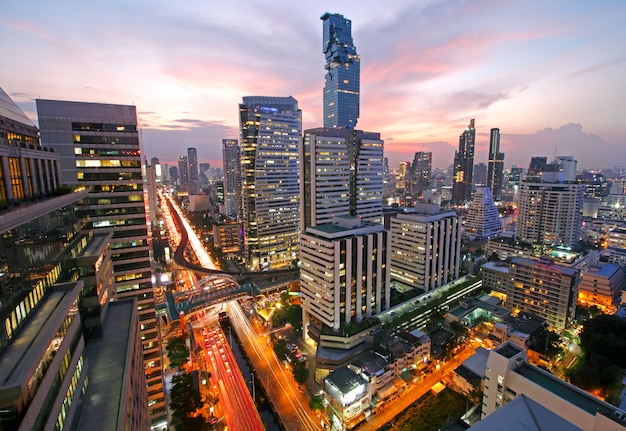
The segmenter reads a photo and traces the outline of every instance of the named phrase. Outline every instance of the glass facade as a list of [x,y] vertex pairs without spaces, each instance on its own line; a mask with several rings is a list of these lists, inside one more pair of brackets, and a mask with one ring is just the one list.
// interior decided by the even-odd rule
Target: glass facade
[[324,93],[324,128],[330,128],[345,127],[352,128],[356,126],[359,115],[360,97],[360,58],[356,52],[351,33],[351,21],[338,14],[325,13],[321,18],[323,22],[323,50],[326,61],[326,69]]
[[298,149],[301,136],[301,112],[294,97],[245,97],[240,105],[240,117],[242,152],[241,158],[243,207],[244,241],[247,264],[251,270],[275,269],[289,265],[296,258],[300,214],[299,209],[300,202]]

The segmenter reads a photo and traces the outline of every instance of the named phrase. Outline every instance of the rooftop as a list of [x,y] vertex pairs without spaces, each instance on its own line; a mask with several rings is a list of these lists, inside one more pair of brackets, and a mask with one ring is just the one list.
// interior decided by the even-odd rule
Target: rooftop
[[132,331],[131,323],[137,323],[132,317],[137,307],[134,299],[113,301],[109,305],[108,312],[103,330],[103,337],[89,342],[85,350],[86,357],[89,365],[88,370],[89,385],[85,396],[84,405],[80,419],[80,428],[92,430],[117,430],[120,411],[126,400],[125,390],[124,386],[127,380],[124,376],[132,370],[127,361],[131,352],[128,352],[130,334],[137,333]]
[[523,361],[514,371],[536,384],[592,415],[595,415],[599,410],[609,417],[615,408],[585,392],[542,370]]
[[337,369],[329,374],[325,379],[327,381],[331,383],[336,387],[337,387],[342,394],[346,394],[360,385],[367,383],[357,374],[345,366]]
[[510,359],[514,356],[520,353],[523,349],[510,342],[503,344],[495,349],[496,352],[501,355],[508,359]]
[[582,429],[574,425],[562,417],[556,414],[527,396],[522,394],[516,398],[471,427],[469,431],[499,431],[503,430],[512,431],[542,431],[547,430],[570,431],[582,431]]

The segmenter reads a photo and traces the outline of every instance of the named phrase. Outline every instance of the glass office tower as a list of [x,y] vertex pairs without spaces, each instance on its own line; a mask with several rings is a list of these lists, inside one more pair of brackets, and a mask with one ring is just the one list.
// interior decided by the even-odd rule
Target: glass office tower
[[344,127],[355,128],[359,115],[360,93],[360,58],[353,43],[351,32],[351,21],[338,14],[325,13],[321,18],[323,22],[323,50],[326,61],[326,70],[324,92],[324,128],[331,128]]

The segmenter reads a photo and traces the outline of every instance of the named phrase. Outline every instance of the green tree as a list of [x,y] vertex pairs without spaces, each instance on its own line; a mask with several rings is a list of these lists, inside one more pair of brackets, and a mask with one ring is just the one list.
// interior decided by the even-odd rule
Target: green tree
[[184,337],[175,337],[170,340],[166,348],[169,361],[169,368],[179,368],[187,362],[189,357],[189,351],[186,345],[186,341]]
[[293,373],[295,381],[300,385],[305,384],[309,377],[309,371],[306,367],[302,366],[297,366],[293,367]]
[[323,410],[324,406],[324,403],[323,396],[319,395],[312,397],[309,402],[309,405],[312,411],[319,411]]
[[194,412],[203,406],[200,393],[193,382],[192,375],[188,373],[184,373],[173,376],[172,381],[173,385],[170,391],[170,407],[175,414],[182,415],[186,415]]

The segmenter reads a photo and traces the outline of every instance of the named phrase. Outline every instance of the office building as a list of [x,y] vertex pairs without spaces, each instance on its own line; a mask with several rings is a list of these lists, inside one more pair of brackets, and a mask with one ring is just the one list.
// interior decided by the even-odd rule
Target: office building
[[[553,181],[553,173],[543,172],[542,176],[543,182],[530,182],[526,181],[521,183],[518,195],[518,216],[516,226],[516,239],[544,246],[571,246],[577,244],[580,240],[580,233],[582,226],[582,214],[583,188],[580,184],[557,182]],[[546,182],[547,178],[551,182]]]
[[126,298],[137,298],[138,316],[141,334],[144,370],[148,387],[149,409],[153,424],[164,423],[166,416],[162,375],[160,336],[155,313],[152,280],[150,233],[148,229],[141,163],[141,151],[135,106],[48,100],[37,99],[37,107],[42,143],[55,149],[61,157],[61,175],[65,184],[85,186],[89,191],[89,196],[78,209],[90,217],[90,225],[96,233],[114,233],[110,243],[115,281],[115,297],[119,300]]
[[176,166],[171,166],[168,171],[170,183],[170,186],[174,186],[178,184],[179,184],[178,167]]
[[577,161],[571,156],[558,156],[553,163],[557,165],[562,173],[563,171],[563,182],[577,182]]
[[426,190],[430,188],[432,171],[432,152],[420,152],[415,153],[411,169],[412,189],[415,196],[420,196]]
[[474,186],[479,187],[483,187],[487,185],[487,166],[483,163],[479,163],[474,166],[474,170],[473,174],[474,182]]
[[207,186],[213,182],[213,175],[209,163],[199,163],[199,187],[201,188]]
[[[574,431],[622,431],[626,428],[625,413],[616,407],[558,378],[550,373],[528,363],[526,350],[509,341],[490,351],[487,363],[482,412],[483,421],[477,423],[471,430],[482,431],[509,429],[548,429]],[[492,414],[498,421],[489,420]],[[523,402],[516,401],[521,397]]]
[[344,216],[360,217],[363,221],[382,223],[383,191],[383,142],[380,138],[380,134],[351,129],[334,129],[318,128],[305,130],[300,156],[302,176],[300,182],[303,207],[301,214],[301,230],[320,224],[331,223],[335,217]]
[[526,175],[525,180],[529,182],[541,182],[541,173],[545,171],[547,165],[548,165],[547,161],[547,157],[532,157]]
[[504,153],[500,153],[500,132],[498,128],[491,128],[488,158],[487,185],[490,189],[495,200],[500,200],[503,184],[504,160]]
[[188,177],[189,185],[188,190],[190,195],[198,194],[199,190],[199,172],[198,163],[197,152],[196,148],[191,147],[187,149]]
[[222,149],[224,177],[224,202],[225,214],[229,217],[235,217],[239,215],[242,218],[239,212],[241,200],[241,157],[240,148],[236,139],[222,139]]
[[415,206],[415,212],[411,214],[399,214],[391,220],[392,246],[391,259],[391,278],[411,288],[420,289],[427,292],[440,287],[458,278],[461,265],[461,217],[452,211],[440,211],[439,205],[418,202]]
[[464,233],[469,237],[479,239],[491,238],[502,233],[502,222],[490,191],[489,187],[479,187],[476,191],[469,209],[467,218],[464,225]]
[[296,259],[300,217],[300,195],[298,150],[302,132],[301,123],[302,112],[298,109],[297,101],[292,97],[268,97],[257,96],[243,98],[243,103],[239,105],[241,136],[241,161],[242,201],[245,257],[248,269],[256,271],[272,269],[288,266]]
[[301,270],[300,274],[301,296],[303,315],[303,331],[305,338],[312,337],[318,340],[324,324],[332,331],[338,331],[347,324],[356,324],[385,310],[390,307],[390,289],[391,235],[382,225],[363,221],[356,217],[337,217],[334,222],[309,227],[301,234],[300,247]]
[[575,315],[575,310],[581,278],[581,270],[575,268],[555,263],[553,259],[543,257],[538,260],[525,258],[513,258],[509,267],[509,276],[506,294],[505,306],[510,309],[530,312],[544,319],[554,330],[561,331],[570,324]]
[[410,163],[405,161],[400,162],[399,169],[396,178],[396,193],[400,195],[404,195],[407,190],[407,186],[410,190],[410,178],[408,174],[410,170]]
[[326,62],[325,69],[326,69],[323,106],[324,128],[355,128],[359,117],[360,95],[360,58],[356,52],[351,33],[351,21],[338,14],[326,13],[320,17],[323,22],[323,50]]
[[323,382],[323,393],[326,407],[325,411],[328,429],[339,430],[352,429],[361,421],[365,419],[364,414],[369,407],[372,401],[372,396],[370,386],[366,379],[346,366],[335,370],[326,377]]
[[475,120],[471,119],[469,125],[460,136],[459,141],[459,148],[455,153],[453,169],[452,203],[455,205],[461,205],[467,203],[471,198],[473,182],[474,155],[475,149]]
[[179,182],[178,180],[179,189],[185,191],[189,191],[189,171],[188,156],[180,156],[178,163],[178,174]]

